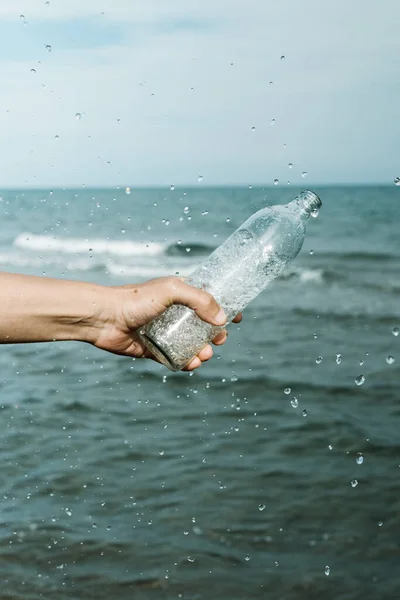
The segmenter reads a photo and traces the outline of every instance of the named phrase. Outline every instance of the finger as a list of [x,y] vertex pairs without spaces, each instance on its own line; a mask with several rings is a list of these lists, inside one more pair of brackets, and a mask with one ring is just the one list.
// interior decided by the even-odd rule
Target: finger
[[213,355],[213,350],[211,346],[209,345],[207,345],[201,350],[197,356],[202,361],[200,362],[205,362],[209,360],[210,360]]
[[212,340],[213,344],[218,346],[222,345],[226,342],[228,335],[226,331],[225,330],[221,332]]
[[204,290],[199,289],[187,284],[177,277],[168,277],[169,291],[169,298],[172,303],[182,304],[194,310],[201,319],[211,324],[220,326],[225,324],[227,319],[224,312],[212,295]]
[[243,316],[241,312],[233,319],[233,321],[231,322],[236,323],[240,323],[242,320]]
[[199,357],[197,356],[190,361],[190,363],[182,370],[185,371],[191,371],[201,366],[202,363]]

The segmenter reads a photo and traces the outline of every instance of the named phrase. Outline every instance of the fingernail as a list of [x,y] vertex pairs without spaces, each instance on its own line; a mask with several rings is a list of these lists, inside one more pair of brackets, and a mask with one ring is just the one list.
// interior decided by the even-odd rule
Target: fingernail
[[224,325],[226,323],[227,319],[226,315],[223,309],[221,308],[217,314],[214,319],[216,324],[220,325]]

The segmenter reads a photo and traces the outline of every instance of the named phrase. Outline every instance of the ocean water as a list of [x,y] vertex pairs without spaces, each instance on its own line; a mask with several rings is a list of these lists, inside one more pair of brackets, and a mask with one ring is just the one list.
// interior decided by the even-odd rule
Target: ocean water
[[[318,219],[310,220],[306,242],[297,260],[246,309],[241,325],[231,325],[228,343],[215,351],[214,359],[194,373],[173,374],[155,363],[113,356],[86,345],[72,343],[0,346],[0,599],[182,599],[389,600],[400,597],[400,408],[399,404],[400,326],[400,251],[399,218],[400,188],[392,187],[315,188],[324,203]],[[167,274],[189,273],[245,219],[264,205],[289,202],[299,189],[204,188],[202,184],[193,189],[100,190],[0,192],[0,269],[120,285]]]

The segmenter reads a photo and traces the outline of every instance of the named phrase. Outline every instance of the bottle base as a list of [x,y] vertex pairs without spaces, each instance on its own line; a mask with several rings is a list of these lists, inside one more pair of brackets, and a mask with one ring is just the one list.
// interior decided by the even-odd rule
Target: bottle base
[[174,372],[180,371],[182,369],[175,365],[161,347],[150,337],[144,332],[138,332],[139,336],[148,349],[160,362],[170,370]]

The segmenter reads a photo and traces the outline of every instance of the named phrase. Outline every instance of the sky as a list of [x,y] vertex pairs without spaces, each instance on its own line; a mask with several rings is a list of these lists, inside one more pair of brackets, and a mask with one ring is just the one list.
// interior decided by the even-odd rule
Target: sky
[[0,0],[0,134],[2,150],[0,188],[87,186],[198,185],[199,175],[203,185],[260,185],[312,183],[391,183],[400,173],[400,0],[324,0],[48,0]]

